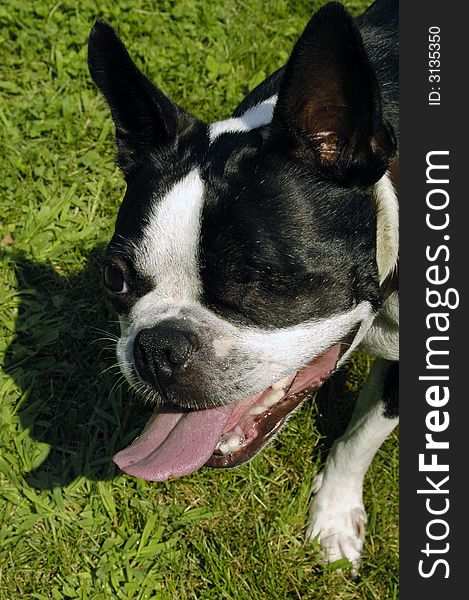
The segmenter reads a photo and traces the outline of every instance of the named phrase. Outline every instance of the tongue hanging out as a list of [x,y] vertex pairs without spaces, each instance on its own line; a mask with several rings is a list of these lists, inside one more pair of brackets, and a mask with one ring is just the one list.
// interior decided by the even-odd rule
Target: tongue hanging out
[[114,461],[123,471],[140,478],[151,481],[163,481],[171,477],[180,477],[191,473],[203,466],[212,454],[223,431],[224,426],[234,408],[233,404],[208,410],[185,413],[172,412],[155,414],[151,417],[142,434],[131,446],[123,450],[114,456]]
[[335,368],[341,353],[341,343],[335,345],[300,371],[274,384],[262,392],[238,402],[215,408],[190,412],[158,412],[151,417],[141,435],[132,445],[116,454],[113,460],[124,472],[149,481],[163,481],[171,477],[179,477],[190,474],[206,464],[215,467],[233,467],[249,460],[267,443],[285,422],[288,416],[310,392],[318,389]]

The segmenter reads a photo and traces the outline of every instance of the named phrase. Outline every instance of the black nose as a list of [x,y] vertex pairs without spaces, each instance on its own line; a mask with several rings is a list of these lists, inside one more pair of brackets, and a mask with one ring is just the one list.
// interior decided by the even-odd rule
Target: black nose
[[197,340],[195,335],[167,322],[151,328],[140,331],[137,335],[134,342],[134,360],[136,368],[142,379],[158,387],[168,378],[184,370],[192,354],[197,348]]

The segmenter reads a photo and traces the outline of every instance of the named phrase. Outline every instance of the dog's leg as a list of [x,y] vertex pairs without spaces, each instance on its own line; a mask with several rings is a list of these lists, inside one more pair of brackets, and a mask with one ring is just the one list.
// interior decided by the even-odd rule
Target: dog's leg
[[332,562],[342,558],[348,558],[358,568],[365,532],[366,514],[363,507],[362,492],[364,476],[376,452],[398,422],[397,410],[398,364],[382,359],[376,359],[361,393],[350,423],[344,435],[337,440],[330,452],[323,470],[316,478],[313,488],[315,494],[310,509],[310,517],[307,529],[307,538],[309,542],[318,537],[325,561]]

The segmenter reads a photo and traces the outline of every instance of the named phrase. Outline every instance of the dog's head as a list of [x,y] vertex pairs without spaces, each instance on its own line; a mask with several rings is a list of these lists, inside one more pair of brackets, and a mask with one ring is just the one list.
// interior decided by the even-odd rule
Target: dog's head
[[120,317],[122,332],[116,349],[120,366],[131,385],[160,409],[137,442],[115,458],[121,468],[145,479],[160,480],[189,473],[203,465],[234,466],[250,458],[270,439],[308,392],[319,387],[365,332],[381,302],[376,257],[376,213],[373,188],[385,172],[394,151],[393,135],[382,117],[379,87],[352,18],[335,2],[317,12],[298,41],[286,67],[248,97],[231,119],[207,126],[174,104],[139,71],[111,27],[99,20],[93,28],[89,44],[89,64],[92,77],[110,105],[116,128],[118,161],[127,181],[127,189],[107,252],[104,280]]

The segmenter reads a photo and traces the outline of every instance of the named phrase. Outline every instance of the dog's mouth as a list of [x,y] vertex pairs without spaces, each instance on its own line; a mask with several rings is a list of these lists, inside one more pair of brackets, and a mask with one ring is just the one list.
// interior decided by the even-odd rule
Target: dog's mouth
[[159,411],[151,417],[142,433],[132,445],[116,454],[113,459],[120,469],[129,474],[148,481],[164,481],[171,477],[185,476],[205,465],[217,468],[235,467],[251,459],[270,441],[286,422],[289,416],[309,394],[319,389],[335,369],[340,358],[351,345],[348,340],[334,345],[302,369],[283,379],[274,383],[268,388],[253,396],[225,406],[189,412]]

